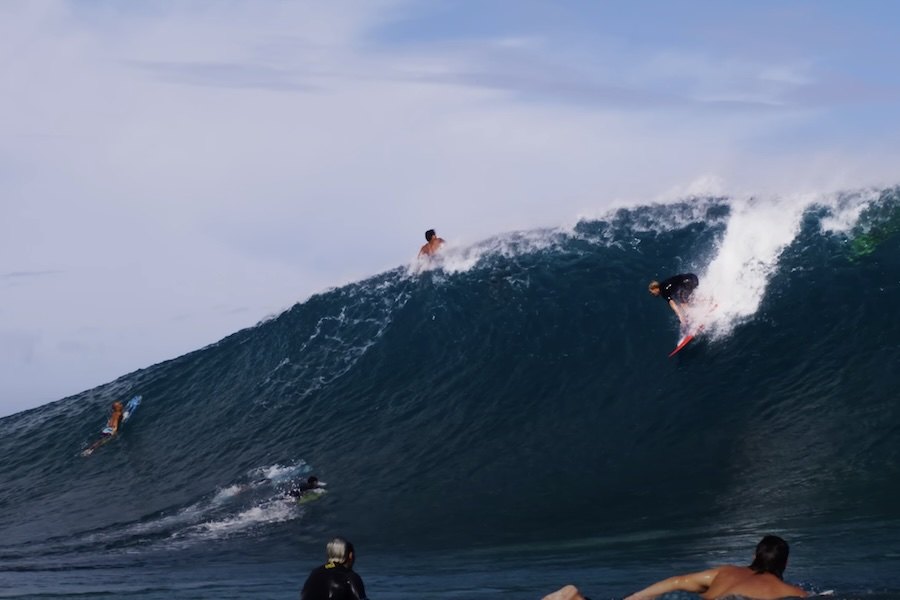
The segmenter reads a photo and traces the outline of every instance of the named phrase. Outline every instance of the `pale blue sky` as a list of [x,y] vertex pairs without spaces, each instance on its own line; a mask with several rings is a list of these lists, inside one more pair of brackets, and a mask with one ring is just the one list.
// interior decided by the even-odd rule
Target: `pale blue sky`
[[787,195],[897,182],[900,77],[896,63],[900,4],[892,2],[560,2],[512,1],[147,2],[11,0],[0,6],[0,415],[70,395],[217,340],[330,286],[357,279],[412,260],[425,228],[435,227],[458,247],[510,229],[564,225],[617,204],[666,200],[697,191]]

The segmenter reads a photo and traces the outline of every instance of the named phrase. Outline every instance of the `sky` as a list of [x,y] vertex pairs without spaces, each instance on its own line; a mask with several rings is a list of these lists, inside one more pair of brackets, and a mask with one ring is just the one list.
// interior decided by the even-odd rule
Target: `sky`
[[453,244],[464,246],[507,231],[568,225],[620,205],[674,200],[693,193],[779,195],[897,184],[900,179],[900,36],[900,3],[825,1],[664,1],[594,2],[510,0],[215,1],[7,0],[0,3],[0,417],[81,392],[130,372],[197,349],[278,313],[318,292],[412,261],[429,227]]

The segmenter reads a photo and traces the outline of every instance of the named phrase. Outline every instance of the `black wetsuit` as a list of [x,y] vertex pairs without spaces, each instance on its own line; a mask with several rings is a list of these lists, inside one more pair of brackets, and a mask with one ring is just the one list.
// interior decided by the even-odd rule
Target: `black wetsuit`
[[366,600],[366,596],[363,582],[359,575],[343,565],[330,563],[313,569],[304,585],[300,595],[301,600]]
[[292,497],[296,498],[300,498],[310,491],[321,487],[317,484],[310,484],[306,482],[302,482],[296,487],[288,491],[287,494]]
[[691,273],[676,275],[665,280],[660,283],[660,295],[667,303],[673,299],[678,303],[686,303],[699,283],[697,276]]

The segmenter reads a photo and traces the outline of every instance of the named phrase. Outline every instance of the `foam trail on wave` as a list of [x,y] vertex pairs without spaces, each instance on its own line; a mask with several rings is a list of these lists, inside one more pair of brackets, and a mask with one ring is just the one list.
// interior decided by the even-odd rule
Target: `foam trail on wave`
[[277,499],[259,505],[253,506],[242,511],[237,514],[199,524],[179,533],[177,537],[199,538],[204,539],[215,539],[235,535],[262,525],[287,521],[298,517],[298,510],[294,501],[285,499]]
[[429,259],[415,258],[406,267],[406,277],[413,277],[424,272],[439,270],[447,274],[454,274],[467,272],[475,268],[487,257],[499,256],[507,258],[528,253],[559,247],[567,237],[573,235],[573,226],[560,226],[562,227],[525,231],[519,231],[500,234],[485,241],[469,245],[456,245],[451,242],[445,243],[438,254]]
[[697,300],[687,313],[692,320],[706,322],[706,327],[717,337],[726,336],[739,324],[757,312],[770,278],[776,269],[779,256],[797,235],[807,202],[801,201],[793,202],[776,199],[752,199],[747,201],[734,201],[724,235],[717,245],[717,254],[700,275],[701,283],[697,293]]
[[176,513],[161,516],[84,538],[83,541],[97,543],[140,536],[155,535],[168,533],[171,539],[191,539],[210,535],[233,534],[259,524],[284,521],[299,517],[300,513],[293,509],[294,505],[283,497],[281,488],[312,470],[303,459],[289,465],[274,464],[250,469],[246,475],[249,483],[233,482],[219,488],[213,494],[180,509]]
[[841,233],[847,233],[856,226],[865,210],[881,198],[881,193],[877,190],[870,189],[847,195],[836,195],[827,205],[830,210],[829,215],[822,219],[821,225],[822,231]]
[[[349,372],[354,366],[380,339],[391,324],[397,311],[403,307],[410,297],[409,281],[401,268],[386,274],[330,291],[331,301],[327,310],[320,314],[314,326],[304,341],[298,342],[260,382],[261,389],[279,388],[283,391],[276,395],[279,401],[297,402],[328,386]],[[253,402],[265,406],[273,402],[272,394],[259,393]]]
[[849,196],[802,194],[787,197],[736,199],[731,201],[731,210],[724,235],[716,246],[716,254],[700,274],[701,284],[697,291],[695,301],[687,310],[687,315],[692,322],[704,323],[715,339],[729,335],[735,327],[753,316],[758,310],[772,276],[778,268],[779,259],[786,247],[796,239],[805,213],[816,205],[829,211],[820,224],[821,230],[844,231],[852,228],[867,205],[877,198],[877,194],[863,192]]
[[311,467],[305,461],[301,460],[294,464],[285,466],[277,463],[273,465],[252,469],[247,473],[252,480],[265,479],[275,484],[280,484],[286,482],[311,471]]

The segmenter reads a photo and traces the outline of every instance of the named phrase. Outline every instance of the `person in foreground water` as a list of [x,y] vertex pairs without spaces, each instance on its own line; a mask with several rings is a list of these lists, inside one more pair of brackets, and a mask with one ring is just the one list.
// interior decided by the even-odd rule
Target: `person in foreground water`
[[699,281],[696,275],[691,273],[686,273],[673,276],[661,282],[655,281],[651,281],[648,287],[649,294],[659,297],[661,296],[669,305],[678,317],[682,327],[683,328],[687,326],[687,320],[681,306],[689,303],[690,297],[694,290],[698,286]]
[[444,243],[442,238],[438,237],[434,229],[430,229],[425,232],[425,238],[427,243],[422,246],[418,254],[419,258],[426,257],[430,257],[437,253],[437,252]]
[[787,563],[789,548],[787,543],[778,536],[768,535],[759,542],[756,548],[755,558],[749,567],[726,565],[698,572],[672,577],[656,583],[628,597],[624,600],[637,600],[650,599],[669,592],[680,591],[698,593],[705,599],[713,599],[735,596],[751,598],[758,600],[772,600],[782,598],[806,597],[807,593],[799,587],[785,583],[782,579]]
[[302,589],[300,596],[301,600],[367,600],[362,578],[351,570],[355,560],[354,546],[347,540],[340,537],[334,537],[326,546],[327,561],[324,565],[316,568],[311,572]]

